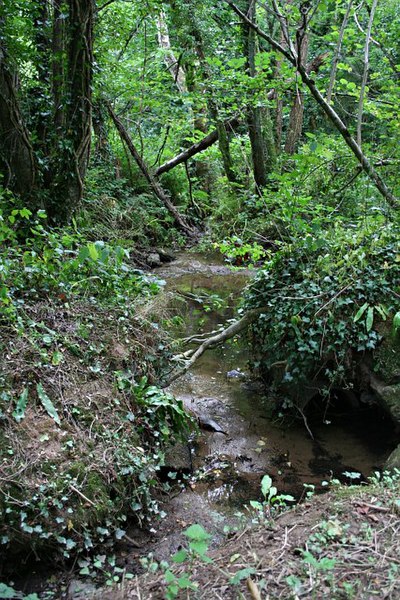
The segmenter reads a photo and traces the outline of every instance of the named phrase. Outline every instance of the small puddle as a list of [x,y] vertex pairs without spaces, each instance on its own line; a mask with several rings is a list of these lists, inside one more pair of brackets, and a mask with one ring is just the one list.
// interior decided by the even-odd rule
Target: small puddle
[[[268,403],[261,390],[242,377],[247,369],[248,351],[238,339],[204,354],[195,364],[191,371],[172,384],[170,391],[201,418],[214,420],[225,433],[202,431],[194,446],[192,461],[195,469],[199,469],[200,478],[195,487],[196,494],[200,495],[208,508],[226,516],[233,514],[252,499],[260,499],[260,480],[266,473],[271,476],[279,492],[291,494],[299,499],[305,495],[304,484],[312,484],[317,492],[323,489],[322,482],[334,478],[350,482],[353,473],[360,473],[363,480],[380,468],[398,441],[391,423],[375,406],[355,411],[348,410],[340,400],[334,401],[327,414],[310,416],[308,421],[314,440],[309,435],[302,420],[296,420],[289,425],[269,416]],[[234,270],[213,258],[187,253],[155,273],[167,280],[167,290],[186,294],[187,304],[185,319],[187,336],[213,330],[234,315],[235,302],[253,273],[247,270]],[[205,292],[222,296],[229,305],[222,310],[203,310],[195,298],[203,296]],[[236,378],[226,374],[233,370],[238,371]]]

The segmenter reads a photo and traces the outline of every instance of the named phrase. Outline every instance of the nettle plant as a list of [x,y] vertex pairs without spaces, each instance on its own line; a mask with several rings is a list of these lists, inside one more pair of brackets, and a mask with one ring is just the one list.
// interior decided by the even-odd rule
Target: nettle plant
[[356,357],[375,349],[382,339],[382,323],[387,320],[395,329],[399,320],[400,296],[399,280],[400,248],[398,227],[388,226],[370,231],[355,224],[345,228],[338,226],[317,237],[309,235],[277,252],[261,271],[248,289],[245,301],[245,309],[265,308],[251,328],[252,342],[255,356],[253,365],[269,383],[275,367],[279,365],[279,379],[273,381],[278,385],[295,386],[317,376],[326,381],[326,390],[351,380]]

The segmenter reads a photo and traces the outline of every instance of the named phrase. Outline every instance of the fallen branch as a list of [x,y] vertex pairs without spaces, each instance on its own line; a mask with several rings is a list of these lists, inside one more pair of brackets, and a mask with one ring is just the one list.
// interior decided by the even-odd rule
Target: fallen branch
[[130,153],[133,157],[155,195],[162,203],[173,217],[177,227],[189,237],[195,239],[198,235],[197,230],[188,223],[183,215],[176,208],[169,197],[155,177],[151,173],[143,159],[133,143],[131,137],[122,123],[113,110],[110,104],[106,104],[110,116],[121,138],[126,145]]
[[174,370],[162,387],[166,387],[189,370],[193,365],[204,353],[208,349],[213,348],[236,336],[245,329],[257,319],[259,315],[266,312],[266,307],[259,308],[250,310],[241,318],[230,325],[225,329],[216,334],[213,332],[208,338],[203,341],[198,348],[192,349],[182,354],[178,355],[173,359],[177,361],[183,360],[184,362]]
[[[187,161],[188,159],[205,150],[212,145],[218,140],[218,130],[214,130],[202,139],[160,166],[155,172],[155,176],[159,176],[162,174],[171,170],[178,165]],[[234,117],[224,123],[226,129],[229,134],[230,130],[234,129],[239,125],[239,121],[237,117]]]

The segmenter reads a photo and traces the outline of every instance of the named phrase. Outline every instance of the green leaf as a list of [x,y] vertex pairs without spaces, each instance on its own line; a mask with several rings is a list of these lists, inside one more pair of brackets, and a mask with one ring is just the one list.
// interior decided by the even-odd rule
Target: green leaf
[[181,550],[179,550],[176,554],[172,556],[172,561],[179,564],[179,563],[183,563],[187,558],[188,557],[188,553],[187,550],[183,549]]
[[361,318],[368,307],[368,303],[364,303],[361,307],[357,312],[354,318],[354,322],[357,322]]
[[196,553],[201,556],[203,556],[206,554],[208,547],[208,542],[205,540],[200,541],[198,540],[194,540],[190,542],[190,549]]
[[20,422],[25,416],[25,411],[27,406],[28,398],[28,388],[24,388],[17,402],[16,407],[12,415],[15,418],[17,422]]
[[374,317],[374,307],[372,306],[371,305],[368,309],[366,321],[366,328],[367,332],[371,331],[373,325]]
[[50,417],[59,425],[61,425],[60,419],[58,413],[51,400],[46,393],[41,383],[39,383],[36,387],[39,399],[42,405]]
[[56,366],[60,365],[63,360],[64,357],[61,351],[55,351],[52,356],[52,365]]
[[380,305],[375,306],[376,309],[380,315],[383,321],[386,321],[387,317],[387,313],[388,314],[386,309],[382,304],[378,304]]
[[393,322],[393,329],[396,334],[400,329],[400,311],[394,315]]
[[168,584],[176,582],[176,578],[174,574],[169,570],[166,570],[165,575],[164,573],[165,582]]
[[93,261],[97,261],[99,258],[99,252],[95,244],[88,244],[87,246],[90,257]]
[[20,597],[20,594],[12,588],[7,585],[3,583],[0,583],[0,598],[3,599],[9,599],[16,598]]
[[254,568],[252,567],[248,567],[238,571],[230,580],[230,584],[236,585],[240,583],[243,579],[247,579],[248,577],[256,572]]
[[190,539],[191,540],[201,541],[205,541],[209,539],[211,537],[210,536],[201,525],[197,524],[192,524],[188,529],[184,531],[184,535]]
[[261,491],[264,497],[267,497],[269,491],[272,485],[272,480],[270,476],[269,475],[265,475],[262,479],[261,484]]

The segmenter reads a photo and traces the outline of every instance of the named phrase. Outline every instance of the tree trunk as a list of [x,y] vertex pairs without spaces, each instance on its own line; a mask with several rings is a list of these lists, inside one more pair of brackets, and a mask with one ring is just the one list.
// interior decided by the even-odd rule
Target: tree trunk
[[163,10],[161,10],[157,19],[157,30],[159,46],[164,50],[164,61],[180,93],[187,93],[186,77],[184,71],[175,56],[171,46],[168,28],[166,20],[166,16]]
[[[249,106],[247,113],[247,119],[253,166],[253,170],[257,193],[261,195],[263,189],[267,183],[267,172],[265,152],[265,147],[262,130],[262,119],[261,108],[256,106]],[[246,24],[244,24],[243,40],[244,44],[244,52],[246,59],[246,66],[247,72],[250,77],[256,77],[256,71],[255,61],[256,53],[256,34],[254,30]],[[255,0],[245,0],[242,4],[245,13],[251,22],[256,21],[256,5]]]
[[29,198],[34,189],[37,169],[33,151],[28,132],[22,119],[13,77],[8,67],[6,50],[3,43],[4,37],[1,30],[4,24],[0,19],[0,172],[5,176],[1,183],[17,194]]
[[59,146],[56,163],[53,167],[54,176],[51,192],[51,202],[48,208],[49,216],[59,224],[67,222],[80,203],[83,193],[83,184],[89,162],[92,121],[92,84],[94,0],[69,0],[69,9],[67,66],[67,93],[63,103],[64,111],[64,139]]
[[52,85],[53,109],[55,132],[56,136],[61,135],[65,120],[65,113],[62,106],[62,101],[65,91],[65,70],[64,66],[66,61],[65,54],[65,20],[62,16],[61,7],[63,0],[52,0],[53,8],[53,21],[52,44]]
[[152,190],[156,196],[168,210],[173,217],[178,228],[189,237],[193,238],[197,237],[198,233],[197,230],[190,226],[187,222],[185,218],[181,215],[159,183],[151,173],[147,166],[134,145],[126,129],[109,104],[107,106],[111,118],[115,125],[122,140],[126,145]]
[[[296,85],[296,91],[294,100],[291,109],[287,134],[284,149],[286,153],[291,155],[295,153],[302,133],[304,112],[304,94],[301,85]],[[298,41],[298,46],[297,51],[301,64],[307,64],[308,46],[308,36],[305,31],[304,34]]]

